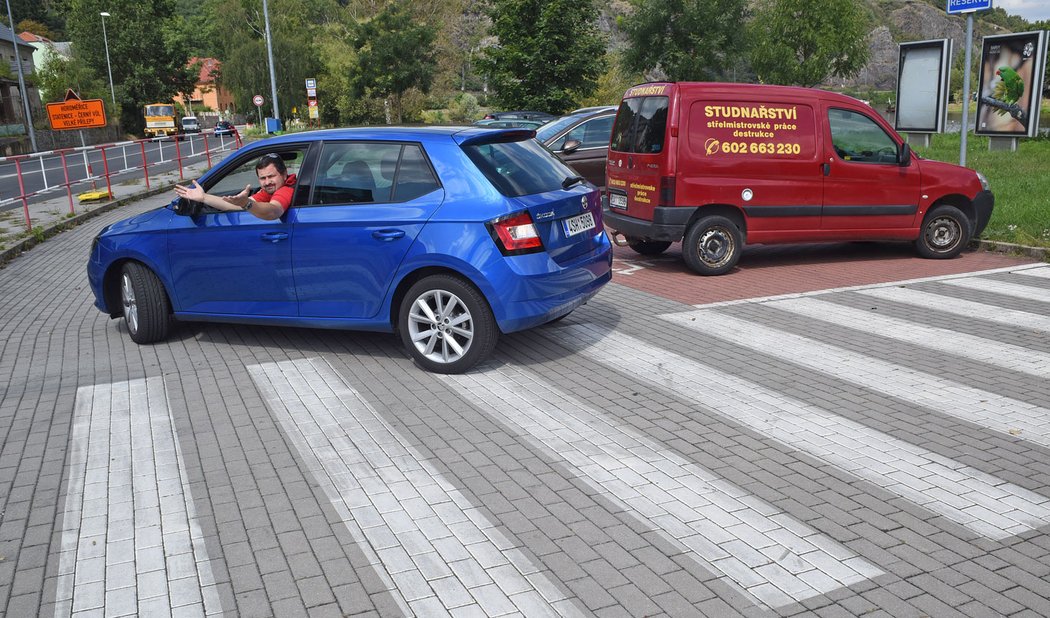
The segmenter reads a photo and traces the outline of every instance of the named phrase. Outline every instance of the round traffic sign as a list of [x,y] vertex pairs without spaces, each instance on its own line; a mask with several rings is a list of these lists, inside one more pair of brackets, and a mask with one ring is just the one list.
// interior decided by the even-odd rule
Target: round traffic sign
[[260,107],[264,104],[264,99],[262,95],[253,95],[253,102],[255,106]]

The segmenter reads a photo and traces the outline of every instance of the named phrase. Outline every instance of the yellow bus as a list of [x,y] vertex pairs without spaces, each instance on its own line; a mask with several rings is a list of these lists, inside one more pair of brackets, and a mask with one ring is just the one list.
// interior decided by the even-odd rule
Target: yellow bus
[[175,136],[178,132],[175,114],[175,106],[170,103],[153,103],[144,106],[145,128],[145,137],[170,136]]

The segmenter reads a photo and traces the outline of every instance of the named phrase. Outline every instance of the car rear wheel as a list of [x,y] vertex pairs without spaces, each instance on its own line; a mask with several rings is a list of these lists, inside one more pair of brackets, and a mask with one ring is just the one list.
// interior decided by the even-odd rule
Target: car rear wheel
[[139,344],[155,343],[167,337],[170,327],[170,303],[163,286],[155,274],[143,265],[136,262],[128,262],[121,268],[120,291],[125,324],[132,340]]
[[744,241],[740,230],[729,218],[713,215],[698,219],[688,230],[683,241],[683,256],[688,266],[696,273],[707,276],[721,275],[732,269],[738,261],[742,252]]
[[417,282],[409,289],[402,302],[399,313],[399,332],[406,350],[416,363],[430,372],[452,374],[465,372],[492,353],[499,334],[490,306],[483,295],[468,283],[453,275],[432,275]]
[[955,206],[943,205],[935,208],[928,212],[923,223],[920,236],[916,241],[917,252],[924,258],[943,259],[953,258],[961,252],[969,241],[972,235],[972,227],[968,218]]
[[648,241],[633,237],[627,237],[628,246],[638,254],[648,256],[653,256],[661,254],[669,248],[672,243],[667,241]]

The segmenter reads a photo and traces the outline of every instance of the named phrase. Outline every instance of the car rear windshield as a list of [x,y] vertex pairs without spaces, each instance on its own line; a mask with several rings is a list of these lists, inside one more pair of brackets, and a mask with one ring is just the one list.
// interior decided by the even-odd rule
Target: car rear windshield
[[502,195],[513,197],[535,194],[562,189],[564,180],[578,175],[537,142],[532,139],[521,139],[516,141],[500,141],[469,144],[463,147],[467,155]]
[[610,151],[653,154],[662,152],[664,148],[665,133],[667,121],[668,97],[663,96],[629,98],[622,101],[611,136]]

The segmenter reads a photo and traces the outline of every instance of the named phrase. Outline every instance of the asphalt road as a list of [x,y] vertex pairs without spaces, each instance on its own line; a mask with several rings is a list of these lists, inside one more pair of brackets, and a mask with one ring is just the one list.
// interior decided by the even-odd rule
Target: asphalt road
[[[0,162],[0,212],[22,207],[20,197],[23,187],[31,202],[65,195],[65,182],[76,183],[89,178],[104,179],[107,166],[114,184],[133,178],[142,179],[143,156],[145,156],[151,175],[175,169],[181,156],[184,166],[206,160],[207,150],[211,150],[214,163],[237,147],[234,137],[194,134],[185,136],[179,141],[168,139],[145,142],[130,142],[105,149],[105,165],[103,161],[103,152],[95,149],[65,152],[65,169],[60,154],[42,154],[19,160],[22,171],[22,185],[20,185],[16,165],[11,161]],[[73,192],[83,191],[87,185],[82,183],[73,185]]]
[[141,347],[92,306],[83,268],[92,236],[105,224],[150,205],[140,202],[47,240],[0,270],[0,608],[6,615],[481,616],[1042,616],[1050,607],[1050,265],[974,252],[948,262],[920,261],[899,245],[853,244],[748,251],[737,272],[716,279],[691,276],[674,253],[646,261],[618,248],[614,281],[587,305],[555,325],[503,337],[492,360],[463,376],[437,376],[414,368],[392,335],[183,323],[168,342]]

